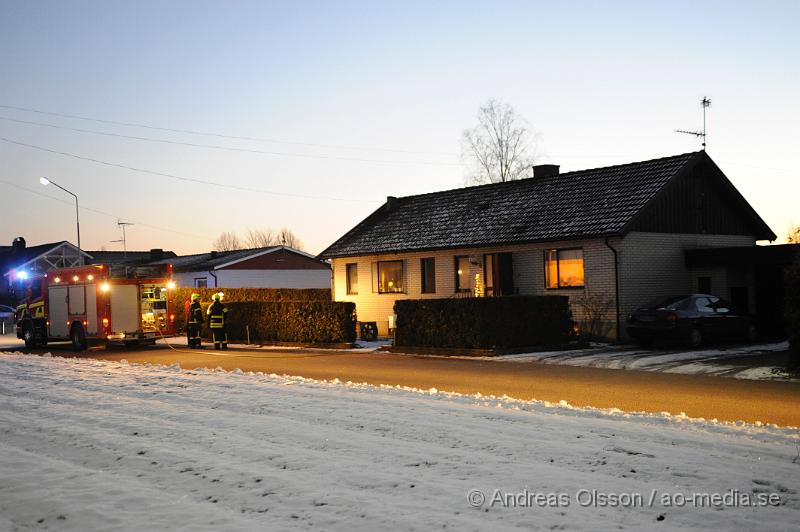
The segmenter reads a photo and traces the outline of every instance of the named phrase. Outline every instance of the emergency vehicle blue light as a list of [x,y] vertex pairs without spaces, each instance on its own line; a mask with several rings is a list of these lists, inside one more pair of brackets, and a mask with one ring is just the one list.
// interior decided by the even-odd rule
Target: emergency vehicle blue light
[[25,271],[17,271],[16,274],[17,279],[22,280],[24,280],[28,278],[28,273]]

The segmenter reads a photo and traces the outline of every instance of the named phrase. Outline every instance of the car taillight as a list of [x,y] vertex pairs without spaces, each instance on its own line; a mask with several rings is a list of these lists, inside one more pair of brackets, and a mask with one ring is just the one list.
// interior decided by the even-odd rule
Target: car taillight
[[672,313],[667,315],[666,319],[671,322],[675,322],[679,319],[678,318],[677,314]]

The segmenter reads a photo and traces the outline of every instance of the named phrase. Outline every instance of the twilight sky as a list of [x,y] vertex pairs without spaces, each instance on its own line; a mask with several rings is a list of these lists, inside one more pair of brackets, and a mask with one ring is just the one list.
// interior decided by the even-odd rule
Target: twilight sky
[[[463,186],[466,170],[459,157],[461,132],[474,124],[478,105],[491,97],[512,104],[537,133],[539,162],[555,162],[566,172],[699,150],[699,140],[672,130],[702,128],[701,97],[713,99],[708,118],[708,153],[783,241],[790,223],[800,223],[800,100],[800,2],[435,2],[212,2],[30,1],[0,0],[0,137],[14,142],[0,141],[0,246],[21,235],[31,244],[76,238],[72,196],[38,183],[43,175],[78,194],[81,204],[81,236],[84,249],[121,249],[117,218],[136,224],[128,229],[128,249],[166,248],[180,253],[205,252],[220,231],[285,226],[295,231],[313,254],[322,250],[391,196],[402,196]],[[210,133],[217,136],[113,124],[108,121]],[[92,159],[172,176],[145,173],[85,160]],[[95,121],[24,111],[19,108],[91,118]],[[178,178],[227,184],[225,189]]]

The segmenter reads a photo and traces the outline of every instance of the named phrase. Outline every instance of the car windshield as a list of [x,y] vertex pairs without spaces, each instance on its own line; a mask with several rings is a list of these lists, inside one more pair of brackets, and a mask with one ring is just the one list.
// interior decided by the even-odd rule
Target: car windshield
[[654,301],[642,308],[651,309],[655,309],[678,310],[683,307],[684,303],[688,296],[682,295],[684,296],[674,296],[667,298],[659,300]]

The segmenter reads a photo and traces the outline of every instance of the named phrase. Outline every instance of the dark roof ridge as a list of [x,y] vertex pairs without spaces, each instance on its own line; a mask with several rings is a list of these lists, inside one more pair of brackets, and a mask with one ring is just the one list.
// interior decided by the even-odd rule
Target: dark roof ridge
[[406,196],[397,197],[397,200],[401,200],[454,192],[455,191],[464,191],[491,187],[508,186],[532,180],[539,182],[546,180],[560,178],[566,176],[573,176],[580,173],[602,171],[621,168],[628,166],[645,164],[690,156],[694,156],[704,152],[702,150],[691,152],[687,152],[680,154],[633,162],[585,169],[566,172],[551,176],[536,178],[531,177],[496,183],[491,183],[461,187]]

